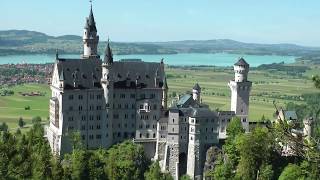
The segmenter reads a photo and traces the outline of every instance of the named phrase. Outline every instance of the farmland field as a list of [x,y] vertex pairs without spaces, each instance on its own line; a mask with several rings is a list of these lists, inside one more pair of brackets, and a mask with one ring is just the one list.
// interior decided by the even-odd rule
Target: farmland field
[[[313,93],[317,92],[310,79],[304,78],[295,78],[281,74],[271,73],[264,71],[251,71],[248,78],[253,82],[253,87],[251,92],[249,116],[250,121],[256,121],[261,119],[262,115],[268,118],[273,118],[274,109],[273,100],[276,100],[278,105],[283,105],[287,102],[292,101],[298,103],[303,103],[299,98],[302,93]],[[200,84],[202,91],[201,97],[204,103],[209,104],[211,109],[228,110],[230,109],[230,91],[228,85],[228,81],[233,78],[233,73],[232,69],[212,68],[211,67],[190,69],[186,68],[173,68],[167,67],[166,71],[169,89],[169,102],[178,95],[190,91],[196,82]],[[25,85],[20,85],[9,88],[14,91],[14,95],[10,96],[0,96],[0,122],[6,122],[10,128],[17,128],[19,118],[21,117],[26,121],[27,125],[31,123],[32,117],[39,116],[46,121],[49,113],[48,111],[50,94],[50,90],[48,85],[40,84],[29,84]],[[44,96],[23,96],[18,92],[40,92],[44,94]],[[26,106],[30,106],[30,110],[25,110]],[[296,99],[289,99],[293,97]]]

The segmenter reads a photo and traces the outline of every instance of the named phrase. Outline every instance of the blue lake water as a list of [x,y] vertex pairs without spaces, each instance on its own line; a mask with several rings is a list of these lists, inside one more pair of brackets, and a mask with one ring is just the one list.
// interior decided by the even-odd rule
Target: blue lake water
[[[243,57],[253,68],[262,64],[279,63],[279,62],[292,63],[295,61],[295,57],[291,56],[262,55],[246,55],[234,54],[220,53],[212,54],[192,53],[187,54],[177,54],[145,55],[115,55],[114,60],[127,59],[141,59],[147,62],[160,62],[163,57],[165,64],[174,65],[204,65],[225,66],[229,66],[233,65],[238,58]],[[24,55],[4,56],[0,56],[0,64],[5,64],[12,63],[10,64],[25,63],[29,63],[38,64],[45,63],[54,62],[55,55],[48,55],[40,54],[38,55]],[[79,58],[81,55],[61,55],[58,57],[67,58]]]

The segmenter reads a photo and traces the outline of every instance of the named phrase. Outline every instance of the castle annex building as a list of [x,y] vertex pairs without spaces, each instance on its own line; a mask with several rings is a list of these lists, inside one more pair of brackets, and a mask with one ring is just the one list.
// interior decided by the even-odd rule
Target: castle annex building
[[158,160],[163,171],[169,171],[176,179],[183,174],[187,174],[194,179],[202,178],[206,151],[210,146],[219,144],[219,141],[226,138],[226,126],[234,116],[240,116],[245,129],[249,130],[248,123],[249,95],[252,83],[247,80],[249,65],[242,57],[234,66],[235,78],[229,82],[232,94],[231,101],[231,111],[216,112],[209,109],[208,105],[202,103],[200,85],[196,84],[192,89],[192,93],[181,96],[175,103],[168,107],[167,100],[168,87],[164,70],[165,66],[163,61],[155,62],[144,62],[140,60],[124,60],[114,61],[109,41],[102,59],[98,54],[97,50],[99,39],[93,13],[91,8],[89,17],[86,19],[83,36],[83,53],[79,59],[68,59],[60,58],[57,53],[50,87],[52,92],[50,100],[50,123],[46,128],[46,135],[53,153],[59,156],[72,151],[72,137],[75,132],[79,133],[84,147],[88,149],[108,148],[114,144],[129,139],[144,146],[148,158]]

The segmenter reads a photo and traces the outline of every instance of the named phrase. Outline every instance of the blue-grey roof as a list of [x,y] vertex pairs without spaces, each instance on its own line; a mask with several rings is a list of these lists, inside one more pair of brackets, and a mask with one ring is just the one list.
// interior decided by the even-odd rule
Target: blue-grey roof
[[297,115],[295,111],[285,111],[284,114],[286,120],[297,120],[298,119]]
[[184,103],[187,103],[191,98],[192,100],[192,96],[190,94],[186,94],[182,96],[177,103],[177,106],[182,106],[186,104]]

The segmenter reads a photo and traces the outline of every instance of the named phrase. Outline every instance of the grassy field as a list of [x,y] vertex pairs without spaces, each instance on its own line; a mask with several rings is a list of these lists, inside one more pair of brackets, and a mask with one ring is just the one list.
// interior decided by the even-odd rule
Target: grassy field
[[[30,124],[32,118],[36,116],[40,116],[43,120],[47,120],[48,114],[49,114],[48,110],[49,106],[49,96],[51,93],[48,85],[36,84],[29,84],[25,85],[21,85],[9,88],[14,91],[14,96],[0,96],[0,122],[6,122],[10,128],[14,128],[18,126],[18,121],[21,116],[26,123],[26,125]],[[34,96],[30,97],[20,95],[19,92],[35,92],[36,90],[45,94],[45,96]],[[25,110],[25,106],[30,106],[30,110]]]
[[[299,100],[288,100],[281,96],[299,96],[304,93],[313,93],[318,92],[313,86],[312,82],[306,78],[295,79],[290,76],[276,73],[270,73],[263,71],[251,71],[248,78],[253,82],[253,86],[250,99],[249,119],[252,121],[260,120],[263,115],[268,118],[273,118],[274,109],[272,101],[276,100],[277,104],[283,105],[287,102],[292,101],[298,103],[303,103]],[[191,70],[179,68],[166,68],[166,73],[168,77],[169,95],[172,100],[174,94],[183,94],[188,91],[190,91],[196,82],[198,82],[202,88],[202,98],[204,103],[209,104],[211,109],[230,110],[230,91],[228,85],[228,81],[233,78],[233,73],[232,69],[226,70],[210,68]],[[50,90],[48,85],[32,84],[21,85],[10,88],[15,92],[13,96],[0,96],[0,122],[6,122],[10,128],[16,128],[18,125],[18,120],[21,116],[27,123],[27,125],[31,123],[32,117],[39,116],[44,120],[47,120],[48,116],[49,98]],[[19,92],[31,92],[34,91],[39,91],[45,94],[45,96],[29,97],[25,97],[19,94]],[[25,106],[30,106],[31,110],[25,110]],[[310,75],[315,72],[306,72]]]
[[[249,80],[253,82],[250,100],[249,119],[252,121],[260,120],[263,115],[268,118],[273,118],[273,114],[275,110],[273,104],[274,99],[278,105],[284,106],[285,103],[292,101],[300,104],[303,101],[295,100],[288,100],[282,97],[283,95],[292,96],[299,96],[304,93],[314,93],[318,92],[313,86],[312,82],[306,78],[304,79],[297,79],[281,74],[273,74],[262,71],[252,71],[249,75]],[[228,70],[221,70],[212,68],[210,69],[192,70],[171,68],[167,68],[166,72],[169,77],[168,79],[168,83],[170,91],[169,96],[174,92],[177,94],[182,94],[191,90],[195,83],[198,82],[202,88],[202,99],[204,103],[209,104],[211,109],[230,110],[230,90],[228,86],[228,81],[233,78],[234,75],[232,69]]]

